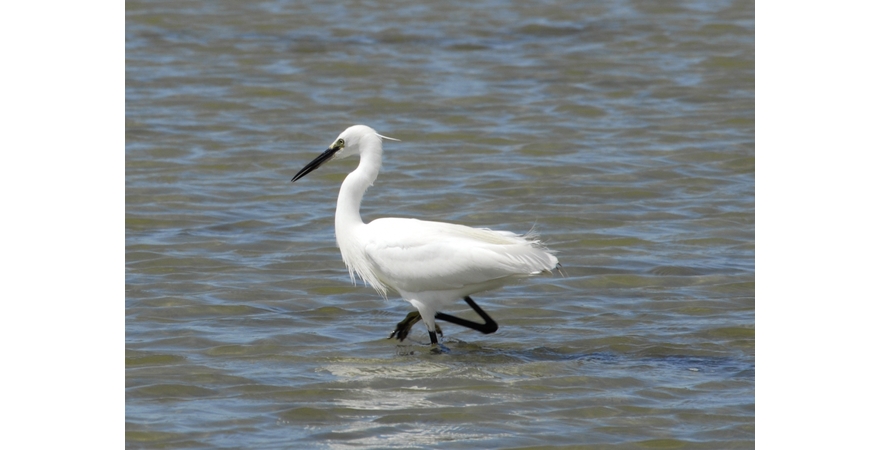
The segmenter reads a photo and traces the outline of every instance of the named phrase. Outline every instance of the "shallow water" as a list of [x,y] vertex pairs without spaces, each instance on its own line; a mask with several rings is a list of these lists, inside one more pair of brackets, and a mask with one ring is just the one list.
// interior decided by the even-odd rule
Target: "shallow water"
[[[333,5],[278,1],[245,4],[231,1],[135,2],[126,3],[126,445],[132,447],[261,448],[284,447],[405,447],[484,448],[568,445],[588,447],[713,448],[754,447],[755,392],[754,219],[754,15],[752,2],[528,2],[344,2]],[[559,257],[566,275],[538,277],[473,298],[499,323],[498,333],[487,335],[446,324],[443,354],[430,353],[425,328],[419,324],[404,345],[385,338],[412,307],[393,295],[386,300],[367,287],[352,285],[334,242],[333,217],[339,184],[356,163],[352,158],[327,165],[292,185],[289,179],[347,126],[361,122],[403,142],[386,143],[383,172],[363,200],[364,220],[387,216],[413,217],[521,232],[534,228]],[[472,317],[465,304],[447,312]]]

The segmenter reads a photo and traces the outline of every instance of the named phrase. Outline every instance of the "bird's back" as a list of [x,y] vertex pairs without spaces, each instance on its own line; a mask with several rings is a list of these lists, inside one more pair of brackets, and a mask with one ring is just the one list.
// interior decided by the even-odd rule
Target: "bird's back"
[[[374,278],[399,291],[415,292],[434,291],[460,291],[470,286],[477,287],[503,284],[506,278],[531,275],[555,269],[559,261],[532,235],[521,236],[511,232],[474,228],[454,224],[398,218],[383,218],[367,224],[359,231],[358,243],[364,255],[362,265],[368,264]],[[361,268],[354,267],[362,277]]]

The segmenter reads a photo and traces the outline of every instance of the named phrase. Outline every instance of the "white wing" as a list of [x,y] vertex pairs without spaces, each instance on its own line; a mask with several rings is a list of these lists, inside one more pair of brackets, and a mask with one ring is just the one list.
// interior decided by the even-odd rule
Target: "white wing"
[[530,237],[523,237],[510,232],[471,228],[465,226],[445,223],[421,221],[416,219],[386,218],[375,220],[366,226],[360,239],[366,256],[376,277],[384,283],[399,290],[413,292],[458,289],[468,286],[482,284],[515,276],[525,276],[551,270],[557,266],[558,259],[541,246],[540,242]]

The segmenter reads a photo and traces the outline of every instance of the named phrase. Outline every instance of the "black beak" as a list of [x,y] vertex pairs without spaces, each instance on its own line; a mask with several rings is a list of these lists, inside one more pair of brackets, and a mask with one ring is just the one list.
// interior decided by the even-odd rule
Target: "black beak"
[[291,182],[294,182],[303,177],[312,171],[316,169],[332,158],[335,154],[341,147],[336,147],[334,146],[326,150],[300,170],[292,179]]

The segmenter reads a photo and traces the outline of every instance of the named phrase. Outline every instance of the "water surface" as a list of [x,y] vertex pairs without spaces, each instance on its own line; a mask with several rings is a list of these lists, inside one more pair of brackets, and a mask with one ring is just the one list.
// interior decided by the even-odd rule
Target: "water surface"
[[[220,2],[126,2],[126,445],[132,447],[240,448],[401,447],[485,448],[547,446],[682,448],[754,447],[755,366],[754,261],[754,11],[752,2],[375,2]],[[474,298],[501,326],[488,336],[447,324],[443,355],[430,353],[421,324],[404,344],[385,339],[411,307],[393,294],[386,300],[362,284],[352,285],[334,242],[333,217],[339,184],[356,163],[353,159],[327,165],[294,184],[288,180],[350,124],[365,123],[402,142],[386,143],[383,171],[363,201],[364,220],[397,215],[521,232],[534,228],[558,255],[567,276],[540,277]],[[465,303],[451,313],[472,317]]]

